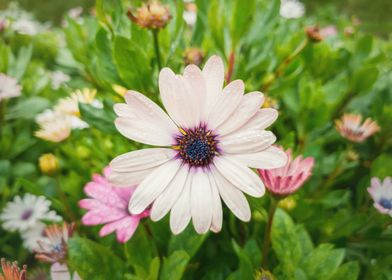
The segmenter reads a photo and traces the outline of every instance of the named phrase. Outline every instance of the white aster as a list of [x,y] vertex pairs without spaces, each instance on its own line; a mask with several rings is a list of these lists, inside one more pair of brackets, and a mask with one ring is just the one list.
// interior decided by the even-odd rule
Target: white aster
[[281,17],[288,19],[300,18],[301,17],[305,14],[305,7],[303,3],[297,0],[281,0],[280,13]]
[[55,71],[51,73],[51,82],[52,88],[56,90],[60,88],[61,86],[62,85],[67,82],[70,81],[70,76],[66,74],[61,71]]
[[4,100],[2,99],[7,99],[20,96],[21,92],[21,87],[18,83],[18,81],[14,78],[6,75],[2,73],[0,73],[0,101]]
[[60,142],[68,138],[70,135],[72,127],[72,118],[69,116],[58,112],[53,110],[48,109],[36,116],[36,121],[40,127],[40,129],[34,133],[36,137],[49,141],[56,142]]
[[177,234],[184,230],[191,219],[197,233],[204,233],[210,229],[215,232],[220,232],[222,225],[222,210],[221,199],[238,218],[244,221],[250,221],[250,209],[244,193],[256,197],[261,197],[265,191],[262,181],[251,168],[271,169],[285,165],[287,160],[285,153],[272,145],[276,139],[272,132],[264,130],[276,120],[278,113],[275,109],[260,109],[264,99],[261,92],[244,93],[244,83],[240,80],[233,81],[223,88],[224,78],[224,68],[222,58],[213,55],[207,62],[202,71],[196,65],[187,65],[183,75],[177,75],[167,68],[162,69],[159,76],[160,96],[167,113],[141,93],[130,91],[125,95],[126,104],[115,104],[114,109],[118,117],[115,122],[117,129],[127,138],[150,145],[159,146],[159,148],[151,148],[130,152],[119,156],[110,163],[112,170],[110,179],[113,183],[124,186],[138,185],[129,203],[129,211],[133,214],[138,214],[151,206],[151,219],[155,221],[160,220],[170,211],[170,225],[173,233]]
[[44,230],[47,226],[43,223],[39,222],[36,225],[21,232],[21,236],[23,241],[23,246],[27,249],[31,251],[35,250],[39,248],[38,245],[37,241],[42,241],[49,242],[48,238],[45,235]]
[[27,192],[23,197],[18,196],[14,197],[13,201],[8,202],[0,215],[0,219],[2,222],[2,226],[5,230],[14,231],[18,230],[20,231],[24,231],[35,226],[42,221],[61,221],[61,217],[56,214],[55,212],[50,210],[51,202],[42,196],[36,196]]

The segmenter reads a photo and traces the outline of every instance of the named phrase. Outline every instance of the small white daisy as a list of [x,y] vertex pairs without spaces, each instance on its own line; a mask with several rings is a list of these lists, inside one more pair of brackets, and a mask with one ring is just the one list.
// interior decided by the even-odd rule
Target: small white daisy
[[23,241],[23,246],[27,249],[31,251],[35,250],[39,248],[37,241],[40,241],[49,242],[48,238],[45,235],[44,231],[46,227],[45,223],[39,222],[36,225],[28,229],[21,232],[21,236]]
[[219,233],[222,225],[222,211],[221,198],[234,214],[243,221],[250,221],[251,212],[244,193],[256,197],[261,197],[265,191],[262,181],[251,168],[269,169],[284,166],[287,160],[286,153],[271,145],[276,141],[275,135],[265,129],[277,119],[279,113],[274,109],[260,109],[264,99],[260,92],[254,92],[244,95],[244,83],[240,80],[235,80],[223,88],[224,78],[224,68],[222,58],[213,55],[207,62],[202,71],[193,64],[186,66],[183,75],[177,75],[168,68],[162,69],[159,76],[160,96],[167,113],[141,93],[130,91],[125,95],[126,104],[115,104],[114,109],[118,117],[115,124],[120,133],[132,140],[160,147],[134,151],[119,156],[111,162],[110,181],[119,186],[138,185],[129,203],[129,211],[133,214],[139,214],[151,206],[151,219],[155,221],[160,220],[171,210],[170,225],[173,233],[177,234],[184,230],[191,219],[197,232],[204,233],[210,229]]
[[287,19],[291,19],[298,18],[302,17],[305,13],[305,7],[303,3],[297,0],[281,0],[280,12],[280,16]]
[[386,177],[382,182],[379,178],[375,177],[374,176],[371,180],[371,185],[372,186],[367,189],[371,196],[374,201],[374,207],[381,213],[390,215],[392,218],[392,178],[390,177]]
[[52,88],[56,90],[60,88],[61,86],[62,85],[67,82],[70,81],[70,76],[66,74],[61,71],[55,71],[51,73],[51,82]]
[[55,107],[55,111],[61,112],[68,115],[73,115],[79,117],[80,113],[78,103],[89,104],[94,107],[97,108],[103,108],[103,105],[99,100],[95,99],[96,91],[97,90],[92,90],[86,88],[82,90],[78,90],[71,94],[71,96],[64,98],[60,99]]
[[2,227],[6,230],[13,231],[17,230],[24,231],[35,226],[42,221],[60,221],[63,219],[49,208],[52,203],[43,196],[36,196],[27,192],[23,197],[16,196],[13,201],[8,202],[0,215],[0,220],[3,222]]
[[18,81],[14,78],[6,75],[2,73],[0,73],[0,103],[3,99],[7,99],[20,96],[21,92],[21,87],[18,83]]
[[64,114],[48,109],[43,112],[36,117],[36,121],[41,128],[35,132],[35,136],[42,139],[53,142],[60,142],[68,138],[70,135],[72,127],[72,118]]

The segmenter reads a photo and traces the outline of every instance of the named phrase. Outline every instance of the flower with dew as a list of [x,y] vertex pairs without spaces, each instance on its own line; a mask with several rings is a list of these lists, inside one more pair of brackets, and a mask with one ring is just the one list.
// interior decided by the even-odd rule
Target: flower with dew
[[47,238],[45,232],[46,225],[42,222],[38,222],[37,224],[32,227],[28,228],[28,229],[21,232],[21,236],[23,241],[23,246],[27,249],[31,251],[32,251],[38,248],[38,246],[37,241],[41,240],[45,240],[46,242]]
[[341,119],[335,121],[336,128],[342,137],[354,142],[360,143],[365,141],[366,139],[380,130],[380,128],[377,123],[370,118],[367,118],[362,124],[362,116],[358,114],[344,114]]
[[104,168],[104,176],[102,176],[97,174],[93,175],[93,180],[86,185],[84,189],[85,193],[91,198],[84,199],[79,202],[80,207],[89,210],[82,218],[82,223],[86,225],[96,225],[105,224],[100,231],[100,236],[105,236],[115,231],[116,232],[117,240],[122,243],[126,242],[131,238],[138,226],[140,219],[149,216],[149,210],[145,210],[139,214],[134,215],[128,212],[128,203],[135,190],[135,187],[116,187],[109,183],[107,176],[111,173],[110,168]]
[[70,76],[61,71],[53,71],[51,74],[51,84],[52,88],[56,90],[60,88],[63,84],[69,81],[70,81]]
[[63,114],[56,112],[52,110],[45,110],[44,112],[36,116],[36,121],[41,128],[35,132],[35,136],[42,139],[53,142],[60,142],[68,138],[70,135],[72,127],[72,120],[67,116]]
[[154,1],[149,1],[137,9],[136,15],[132,14],[131,10],[128,11],[128,15],[129,19],[138,25],[143,28],[152,29],[159,29],[163,28],[167,25],[171,18],[170,10],[168,5],[163,5],[160,1],[156,1],[152,0]]
[[21,95],[21,87],[18,83],[17,79],[14,78],[6,75],[2,73],[0,73],[0,102],[5,99],[7,99],[17,97]]
[[13,201],[8,202],[0,215],[0,220],[3,222],[2,227],[6,230],[13,231],[17,230],[22,231],[29,229],[33,227],[38,223],[42,221],[60,221],[63,219],[50,209],[51,202],[43,196],[36,196],[27,192],[23,197],[18,196],[14,197]]
[[379,178],[375,177],[374,176],[371,180],[371,186],[367,189],[372,198],[374,202],[374,206],[380,213],[385,214],[389,214],[392,218],[392,181],[391,177],[386,177],[382,182]]
[[55,224],[49,225],[44,229],[45,235],[47,238],[47,240],[38,240],[38,247],[35,251],[35,258],[43,262],[52,263],[63,263],[66,261],[67,251],[67,244],[69,239],[72,235],[74,230],[74,223],[69,224],[65,222],[61,225]]
[[19,268],[17,263],[16,261],[12,263],[10,262],[6,262],[4,258],[2,258],[1,261],[2,275],[0,272],[0,280],[26,280],[27,278],[27,266],[23,265],[22,269]]
[[132,140],[159,147],[133,151],[119,156],[110,163],[112,170],[109,178],[112,183],[119,186],[139,185],[129,201],[129,212],[137,216],[151,206],[151,219],[155,221],[160,220],[171,210],[170,225],[173,233],[177,234],[184,230],[191,218],[197,233],[205,233],[210,229],[218,233],[222,225],[222,211],[221,198],[236,216],[243,221],[249,221],[251,214],[249,206],[244,193],[260,198],[265,191],[262,181],[251,168],[275,168],[285,165],[287,158],[284,152],[272,145],[276,140],[275,134],[265,129],[277,119],[278,113],[275,109],[260,109],[264,96],[259,92],[254,92],[244,95],[244,83],[240,80],[233,81],[222,89],[224,81],[224,68],[222,58],[213,55],[207,62],[202,71],[196,65],[187,65],[183,75],[176,75],[168,68],[162,68],[159,77],[160,96],[168,115],[156,104],[142,94],[131,90],[125,96],[126,104],[115,104],[114,109],[118,117],[115,124],[120,133]]
[[297,0],[281,0],[280,12],[280,16],[287,19],[293,19],[302,17],[305,13],[305,8],[303,3]]
[[92,89],[84,88],[85,89],[75,91],[68,97],[60,99],[54,109],[58,112],[68,115],[80,117],[80,113],[78,104],[81,103],[90,105],[96,108],[102,108],[103,106],[101,102],[95,98],[96,94],[96,90]]
[[301,155],[293,159],[291,150],[289,148],[286,152],[288,159],[288,163],[284,166],[279,168],[267,170],[262,169],[258,169],[259,174],[263,181],[267,189],[274,195],[279,197],[283,197],[293,193],[301,187],[304,183],[312,174],[312,169],[314,165],[314,158],[310,157],[304,158]]

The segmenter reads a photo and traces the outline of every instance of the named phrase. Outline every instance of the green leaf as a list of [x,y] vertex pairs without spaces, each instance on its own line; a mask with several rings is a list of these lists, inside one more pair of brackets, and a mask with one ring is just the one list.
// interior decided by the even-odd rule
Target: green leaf
[[254,14],[256,4],[256,0],[250,0],[246,1],[240,0],[235,0],[233,14],[231,24],[232,47],[235,48],[238,43],[243,36],[243,34],[246,34],[247,29],[252,22],[252,17]]
[[359,274],[360,270],[359,271],[359,266],[358,262],[355,261],[346,263],[339,267],[337,271],[329,278],[327,279],[334,280],[354,280],[358,279]]
[[366,93],[369,89],[370,90],[373,85],[377,80],[379,75],[379,70],[375,67],[362,67],[354,73],[352,80],[351,91],[356,92]]
[[301,263],[300,267],[302,267],[305,272],[310,279],[318,280],[319,279],[327,279],[330,275],[334,273],[342,262],[345,254],[345,251],[342,249],[333,249],[333,245],[329,244],[322,244],[315,249],[309,254],[305,257]]
[[249,255],[245,252],[245,250],[240,247],[234,240],[232,240],[232,244],[235,252],[239,260],[239,268],[234,277],[234,278],[239,279],[251,279],[253,278],[254,270],[255,270]]
[[113,113],[114,112],[109,112],[109,109],[105,108],[101,109],[97,109],[97,108],[90,105],[89,104],[79,103],[79,108],[81,115],[82,119],[88,123],[90,125],[102,131],[107,133],[111,133],[116,132],[115,126],[114,125],[114,121],[115,117]]
[[171,239],[170,239],[168,252],[171,254],[178,250],[184,250],[189,256],[191,258],[195,255],[208,236],[208,234],[205,234],[201,235],[196,233],[191,226],[188,226],[181,234],[177,235],[172,235]]
[[124,275],[124,271],[125,265],[121,259],[114,255],[111,249],[85,238],[79,237],[72,237],[68,243],[68,262],[71,268],[76,271],[82,279],[106,280],[109,279],[122,279]]
[[25,72],[28,64],[30,61],[32,55],[33,47],[31,44],[30,46],[26,47],[21,47],[18,53],[16,60],[11,65],[9,70],[9,74],[19,80],[21,79]]
[[182,279],[182,277],[185,271],[187,265],[190,259],[189,255],[184,251],[183,250],[179,250],[172,253],[168,258],[164,258],[162,270],[159,279],[164,280],[178,280]]
[[392,157],[388,154],[382,154],[374,160],[371,166],[371,175],[374,177],[384,178],[391,175],[391,171],[392,161]]
[[31,97],[29,98],[21,101],[17,103],[14,107],[10,108],[6,114],[5,118],[8,120],[14,119],[18,119],[20,118],[29,120],[34,118],[38,113],[49,107],[50,104],[48,100],[44,98],[40,97]]

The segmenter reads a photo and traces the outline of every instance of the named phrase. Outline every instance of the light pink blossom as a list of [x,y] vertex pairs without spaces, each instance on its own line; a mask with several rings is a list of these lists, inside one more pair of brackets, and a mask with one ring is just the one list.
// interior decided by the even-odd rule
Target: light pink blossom
[[290,194],[298,190],[311,175],[311,173],[314,163],[314,158],[310,157],[304,158],[302,156],[298,156],[293,161],[291,149],[286,151],[288,159],[287,163],[284,167],[273,169],[267,170],[261,169],[257,169],[267,189],[273,194],[279,196],[285,196]]
[[386,177],[382,183],[379,178],[373,177],[371,180],[371,186],[367,189],[371,196],[374,201],[374,206],[380,213],[385,214],[389,214],[392,218],[392,181],[391,177]]
[[128,211],[128,203],[133,194],[135,187],[123,187],[119,188],[109,183],[107,177],[111,171],[109,168],[105,168],[103,176],[97,174],[93,175],[93,180],[86,185],[84,189],[85,193],[91,198],[84,199],[79,202],[80,207],[89,210],[82,218],[82,223],[86,225],[94,225],[105,224],[100,231],[100,236],[105,236],[115,231],[116,232],[117,240],[122,243],[126,242],[131,238],[138,226],[140,219],[149,216],[149,210],[146,210],[136,215],[130,214]]

